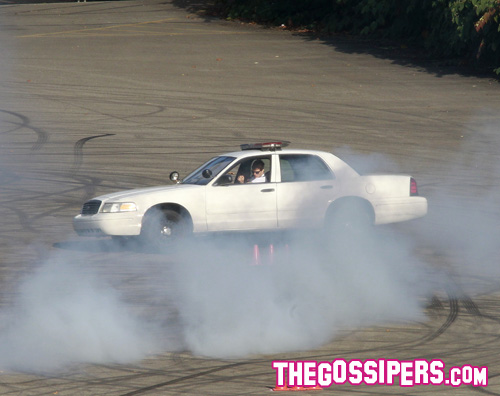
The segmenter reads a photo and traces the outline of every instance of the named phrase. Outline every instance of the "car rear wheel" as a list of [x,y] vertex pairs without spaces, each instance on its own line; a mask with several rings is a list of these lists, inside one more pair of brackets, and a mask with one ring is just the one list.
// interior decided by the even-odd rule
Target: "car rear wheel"
[[373,225],[373,210],[365,203],[361,201],[345,201],[338,204],[330,210],[325,221],[325,228],[330,237],[334,239],[352,238],[358,237],[369,231]]
[[147,213],[143,222],[141,236],[146,243],[152,247],[160,249],[168,246],[175,242],[177,242],[188,235],[188,228],[185,220],[178,212],[168,209],[158,210],[154,210]]

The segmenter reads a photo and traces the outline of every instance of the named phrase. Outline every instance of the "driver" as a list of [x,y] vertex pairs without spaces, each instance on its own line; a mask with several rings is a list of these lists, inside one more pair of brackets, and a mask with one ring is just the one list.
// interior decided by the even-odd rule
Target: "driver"
[[252,165],[252,176],[249,181],[251,183],[262,183],[266,182],[265,171],[264,162],[261,160],[255,160]]

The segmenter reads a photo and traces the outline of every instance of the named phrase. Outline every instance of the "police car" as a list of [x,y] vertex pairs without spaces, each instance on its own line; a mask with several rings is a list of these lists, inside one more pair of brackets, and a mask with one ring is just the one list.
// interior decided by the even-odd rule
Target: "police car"
[[177,172],[171,172],[170,179],[176,184],[117,192],[100,196],[85,202],[80,213],[73,220],[74,230],[81,236],[91,236],[138,237],[154,244],[161,246],[180,237],[218,232],[280,231],[298,229],[320,229],[325,227],[331,231],[336,227],[352,228],[362,224],[377,225],[404,221],[421,217],[427,213],[427,200],[419,195],[415,179],[408,175],[361,175],[341,159],[330,153],[321,151],[296,149],[285,149],[289,142],[267,142],[241,146],[241,151],[227,153],[214,157],[195,170],[181,181]]

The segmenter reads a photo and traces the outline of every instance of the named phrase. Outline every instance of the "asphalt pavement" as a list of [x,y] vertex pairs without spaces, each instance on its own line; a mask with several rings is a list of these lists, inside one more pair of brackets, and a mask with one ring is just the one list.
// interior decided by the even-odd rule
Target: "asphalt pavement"
[[[492,76],[476,75],[419,57],[409,49],[389,43],[366,42],[347,37],[316,38],[306,33],[218,19],[202,13],[203,2],[147,0],[93,2],[0,2],[0,318],[0,395],[254,395],[267,394],[275,385],[276,373],[270,365],[273,360],[330,361],[334,359],[442,359],[448,366],[488,366],[489,387],[419,385],[412,387],[339,384],[303,394],[500,394],[499,326],[498,211],[500,85]],[[394,241],[369,265],[346,275],[340,267],[337,288],[353,285],[353,293],[330,302],[338,312],[339,324],[303,318],[301,335],[310,330],[313,341],[318,328],[333,328],[324,341],[299,343],[284,350],[256,343],[255,352],[231,358],[230,354],[203,353],[205,345],[194,347],[180,327],[187,322],[171,291],[179,287],[179,275],[188,285],[203,288],[179,268],[180,256],[153,254],[105,241],[82,240],[73,233],[71,220],[86,199],[112,191],[165,184],[172,169],[184,175],[215,154],[237,150],[242,143],[272,140],[290,140],[293,147],[332,151],[362,171],[412,174],[430,203],[428,217],[384,230],[384,238]],[[130,325],[120,301],[145,324],[162,322],[161,344],[121,332]],[[307,269],[288,292],[300,303],[322,287]],[[229,323],[212,329],[222,333],[248,319],[248,311],[239,312]],[[206,268],[222,269],[213,264],[193,267],[215,282],[236,275],[229,269],[214,280]],[[401,267],[417,287],[416,293],[400,284]],[[261,328],[252,338],[228,341],[251,345],[267,332]],[[238,302],[238,288],[223,299]],[[85,299],[72,302],[72,289]],[[385,267],[381,281],[374,265]],[[275,315],[268,322],[283,325]],[[422,313],[407,313],[418,305]],[[379,306],[370,305],[382,295]],[[210,332],[200,339],[212,340]]]

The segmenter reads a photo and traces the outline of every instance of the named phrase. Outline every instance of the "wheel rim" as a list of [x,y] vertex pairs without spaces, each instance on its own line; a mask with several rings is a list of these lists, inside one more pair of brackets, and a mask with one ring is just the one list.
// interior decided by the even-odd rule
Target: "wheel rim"
[[166,226],[164,226],[161,231],[161,235],[166,236],[171,236],[172,234],[172,229],[170,227]]
[[156,247],[161,248],[176,240],[183,235],[183,225],[181,217],[176,213],[167,211],[163,212],[158,212],[150,213],[144,223],[142,235],[143,234],[145,242]]
[[175,223],[171,222],[172,221],[167,221],[167,223],[162,226],[160,230],[160,235],[163,237],[168,238],[172,238],[174,235],[174,231]]

